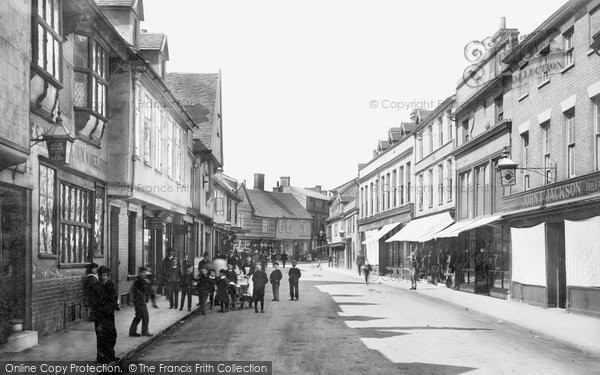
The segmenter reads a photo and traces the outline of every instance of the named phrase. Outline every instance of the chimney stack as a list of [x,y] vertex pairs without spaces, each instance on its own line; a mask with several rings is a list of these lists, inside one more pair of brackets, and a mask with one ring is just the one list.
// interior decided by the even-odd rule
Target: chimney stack
[[260,173],[255,173],[254,176],[254,189],[257,190],[263,190],[264,192],[264,183],[265,175]]
[[280,177],[281,187],[289,187],[291,182],[291,178],[288,176],[286,177]]
[[315,188],[316,191],[320,193],[322,192],[322,186],[320,185],[316,185]]
[[499,28],[502,29],[506,29],[506,17],[500,17],[500,23]]

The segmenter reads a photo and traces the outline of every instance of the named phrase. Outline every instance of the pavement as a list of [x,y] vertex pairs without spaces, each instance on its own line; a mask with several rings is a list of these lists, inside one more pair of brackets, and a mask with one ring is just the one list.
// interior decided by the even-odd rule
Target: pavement
[[[20,353],[0,354],[0,361],[42,361],[46,360],[83,361],[96,362],[96,340],[93,321],[84,321],[70,327],[65,330],[39,338],[37,346]],[[163,335],[171,329],[182,323],[196,312],[197,296],[193,296],[192,312],[188,312],[186,306],[181,312],[177,309],[169,309],[169,303],[165,296],[157,295],[157,301],[158,308],[152,308],[151,303],[148,303],[149,319],[149,330],[153,337],[128,337],[129,327],[135,314],[133,306],[121,306],[120,311],[115,312],[115,324],[118,336],[115,348],[116,356],[125,359],[129,357]],[[138,326],[138,333],[141,333],[141,321]]]
[[[460,309],[471,314],[476,314],[493,319],[494,324],[518,327],[528,332],[530,337],[555,340],[588,353],[595,357],[600,355],[600,319],[567,313],[560,309],[546,309],[522,303],[497,299],[453,290],[440,285],[434,286],[420,281],[417,291],[409,291],[410,281],[378,277],[370,280],[369,292],[378,294],[377,288],[385,287],[390,298],[407,299],[414,295]],[[236,311],[226,314],[216,314],[216,309],[208,311],[206,317],[196,313],[196,295],[191,312],[168,309],[168,302],[164,296],[158,296],[157,301],[159,308],[154,310],[149,304],[150,330],[155,336],[134,338],[128,336],[128,329],[134,314],[133,307],[123,307],[114,315],[118,336],[115,352],[117,356],[125,360],[136,356],[146,348],[155,344],[155,340],[169,336],[171,331],[195,320],[201,321],[207,317],[228,316],[253,313]],[[57,360],[95,362],[96,354],[94,323],[86,321],[70,327],[66,330],[39,338],[39,345],[22,353],[0,354],[0,361]],[[321,292],[325,293],[328,284],[345,283],[362,287],[364,279],[351,270],[323,267],[319,270],[311,269],[310,264],[299,264],[303,274],[300,290],[302,304],[304,286],[320,284]],[[325,302],[315,300],[312,309],[303,313],[310,318],[312,311],[322,312],[324,321],[331,323],[333,318],[356,315],[377,316],[379,310],[368,309],[364,312],[346,314],[338,310],[328,311]],[[280,305],[287,304],[281,311],[292,320],[297,313],[292,302],[287,301],[287,282],[282,282]],[[267,302],[267,314],[257,314],[264,317],[259,327],[264,331],[273,327],[268,318],[272,309],[269,285],[265,298]],[[387,318],[395,320],[394,316],[404,314],[402,302],[394,302],[393,313]],[[313,330],[318,339],[329,340],[319,335],[322,330],[317,323],[302,328]],[[331,297],[337,302],[348,305],[343,292],[336,291]],[[206,345],[213,349],[225,350],[227,346],[225,342],[219,347],[218,341]],[[290,355],[296,355],[305,349],[299,342]],[[296,341],[296,337],[286,337],[282,344]],[[244,336],[243,328],[232,338]],[[348,353],[355,353],[361,348],[351,347]],[[283,269],[284,281],[287,277],[287,269]],[[376,303],[360,303],[371,307]],[[337,344],[345,339],[337,336]],[[280,332],[287,329],[287,325],[280,328]],[[238,348],[240,353],[248,348]],[[346,326],[352,326],[352,322],[346,322]],[[311,337],[309,341],[314,343],[315,338]],[[369,347],[368,340],[362,342]],[[303,365],[294,362],[295,367]],[[213,359],[205,354],[205,359]],[[320,355],[318,350],[313,355]]]
[[[532,335],[543,335],[596,355],[600,354],[600,319],[577,314],[567,313],[565,309],[551,308],[545,308],[511,300],[505,300],[455,290],[448,288],[443,284],[434,285],[420,280],[416,291],[410,291],[419,295],[438,300],[496,319],[499,324],[511,324],[528,330]],[[409,290],[411,285],[410,280],[372,275],[369,281],[372,284],[382,284],[401,289]],[[364,281],[364,277],[351,270],[324,266],[325,271],[353,277]]]

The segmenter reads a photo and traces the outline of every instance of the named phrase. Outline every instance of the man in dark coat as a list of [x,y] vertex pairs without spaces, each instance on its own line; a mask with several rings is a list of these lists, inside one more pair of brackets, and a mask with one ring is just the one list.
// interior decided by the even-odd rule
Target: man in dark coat
[[272,287],[273,297],[272,301],[279,301],[279,290],[280,282],[282,278],[282,274],[281,270],[278,269],[279,265],[278,262],[274,262],[273,267],[274,265],[274,269],[271,273],[269,277]]
[[282,255],[281,254],[282,267],[285,268],[286,263],[288,259],[288,256],[284,251]]
[[166,287],[166,291],[170,306],[169,308],[177,308],[178,302],[179,289],[179,285],[181,278],[181,272],[179,267],[177,258],[173,258],[170,267],[166,269],[165,273]]
[[167,282],[166,280],[168,271],[172,264],[174,258],[174,251],[171,247],[167,249],[167,254],[163,260],[162,259],[161,268],[158,272],[158,276],[159,276],[158,280],[159,284],[158,286],[159,292],[164,293],[162,288],[166,288]]
[[361,273],[364,263],[364,257],[361,252],[361,254],[358,255],[356,259],[356,263],[358,267],[358,273],[360,277]]
[[204,252],[203,257],[199,262],[198,265],[198,271],[200,272],[201,269],[206,268],[207,268],[207,270],[210,265],[210,261],[208,257],[208,252]]
[[300,270],[296,266],[298,261],[294,260],[292,262],[292,269],[291,267],[288,273],[288,277],[290,290],[290,301],[294,301],[294,300],[298,301],[299,295],[298,285],[301,274]]
[[258,313],[258,304],[260,301],[261,307],[261,313],[264,313],[264,301],[265,287],[269,280],[266,274],[262,269],[262,265],[257,263],[256,268],[252,276],[253,286],[253,293],[255,308],[255,313]]
[[[207,299],[211,292],[214,296],[215,285],[214,278],[212,281],[209,277],[207,268],[201,268],[200,273],[197,284],[198,295],[199,299],[198,306],[200,306],[200,310],[203,315],[205,315],[205,308]],[[211,300],[211,304],[210,308],[212,309],[212,297]]]
[[117,337],[117,332],[115,326],[115,321],[114,312],[119,310],[118,302],[118,295],[115,286],[109,279],[109,269],[101,265],[99,272],[100,282],[95,286],[95,327],[97,342],[97,361],[101,363],[107,363],[120,360],[115,355],[114,349]]
[[148,267],[140,267],[138,270],[138,276],[132,287],[133,299],[135,310],[135,316],[129,330],[129,336],[136,337],[142,336],[137,333],[137,327],[140,321],[142,321],[142,335],[147,336],[152,336],[152,334],[148,332],[149,320],[149,316],[146,303],[150,299],[154,308],[159,308],[156,304],[154,292],[150,281],[148,277],[150,273]]
[[183,308],[185,303],[187,297],[187,303],[188,311],[191,311],[192,297],[193,285],[194,277],[193,270],[193,266],[190,262],[182,275],[180,281],[180,286],[182,294],[181,293],[180,312]]

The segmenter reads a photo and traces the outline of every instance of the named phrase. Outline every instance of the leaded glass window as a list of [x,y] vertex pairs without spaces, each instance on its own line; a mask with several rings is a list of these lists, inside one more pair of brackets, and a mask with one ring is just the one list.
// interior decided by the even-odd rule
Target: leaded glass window
[[93,246],[93,257],[104,257],[104,237],[105,197],[105,189],[102,187],[96,187],[94,227]]
[[60,250],[60,264],[80,264],[90,261],[92,253],[90,249],[93,219],[92,215],[93,207],[93,196],[92,192],[61,182],[60,187],[60,233],[58,243]]
[[39,254],[56,254],[56,248],[54,245],[55,219],[55,190],[56,182],[54,169],[41,165],[40,164],[39,186],[40,184],[39,195],[39,215],[40,219],[39,224]]

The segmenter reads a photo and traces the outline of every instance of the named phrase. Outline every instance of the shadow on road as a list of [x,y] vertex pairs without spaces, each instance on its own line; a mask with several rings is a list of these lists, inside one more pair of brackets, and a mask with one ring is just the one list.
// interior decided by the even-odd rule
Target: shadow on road
[[417,362],[415,363],[401,363],[397,364],[397,368],[401,374],[441,374],[450,375],[461,374],[476,370],[476,368],[468,367],[445,365],[438,364],[422,363]]

